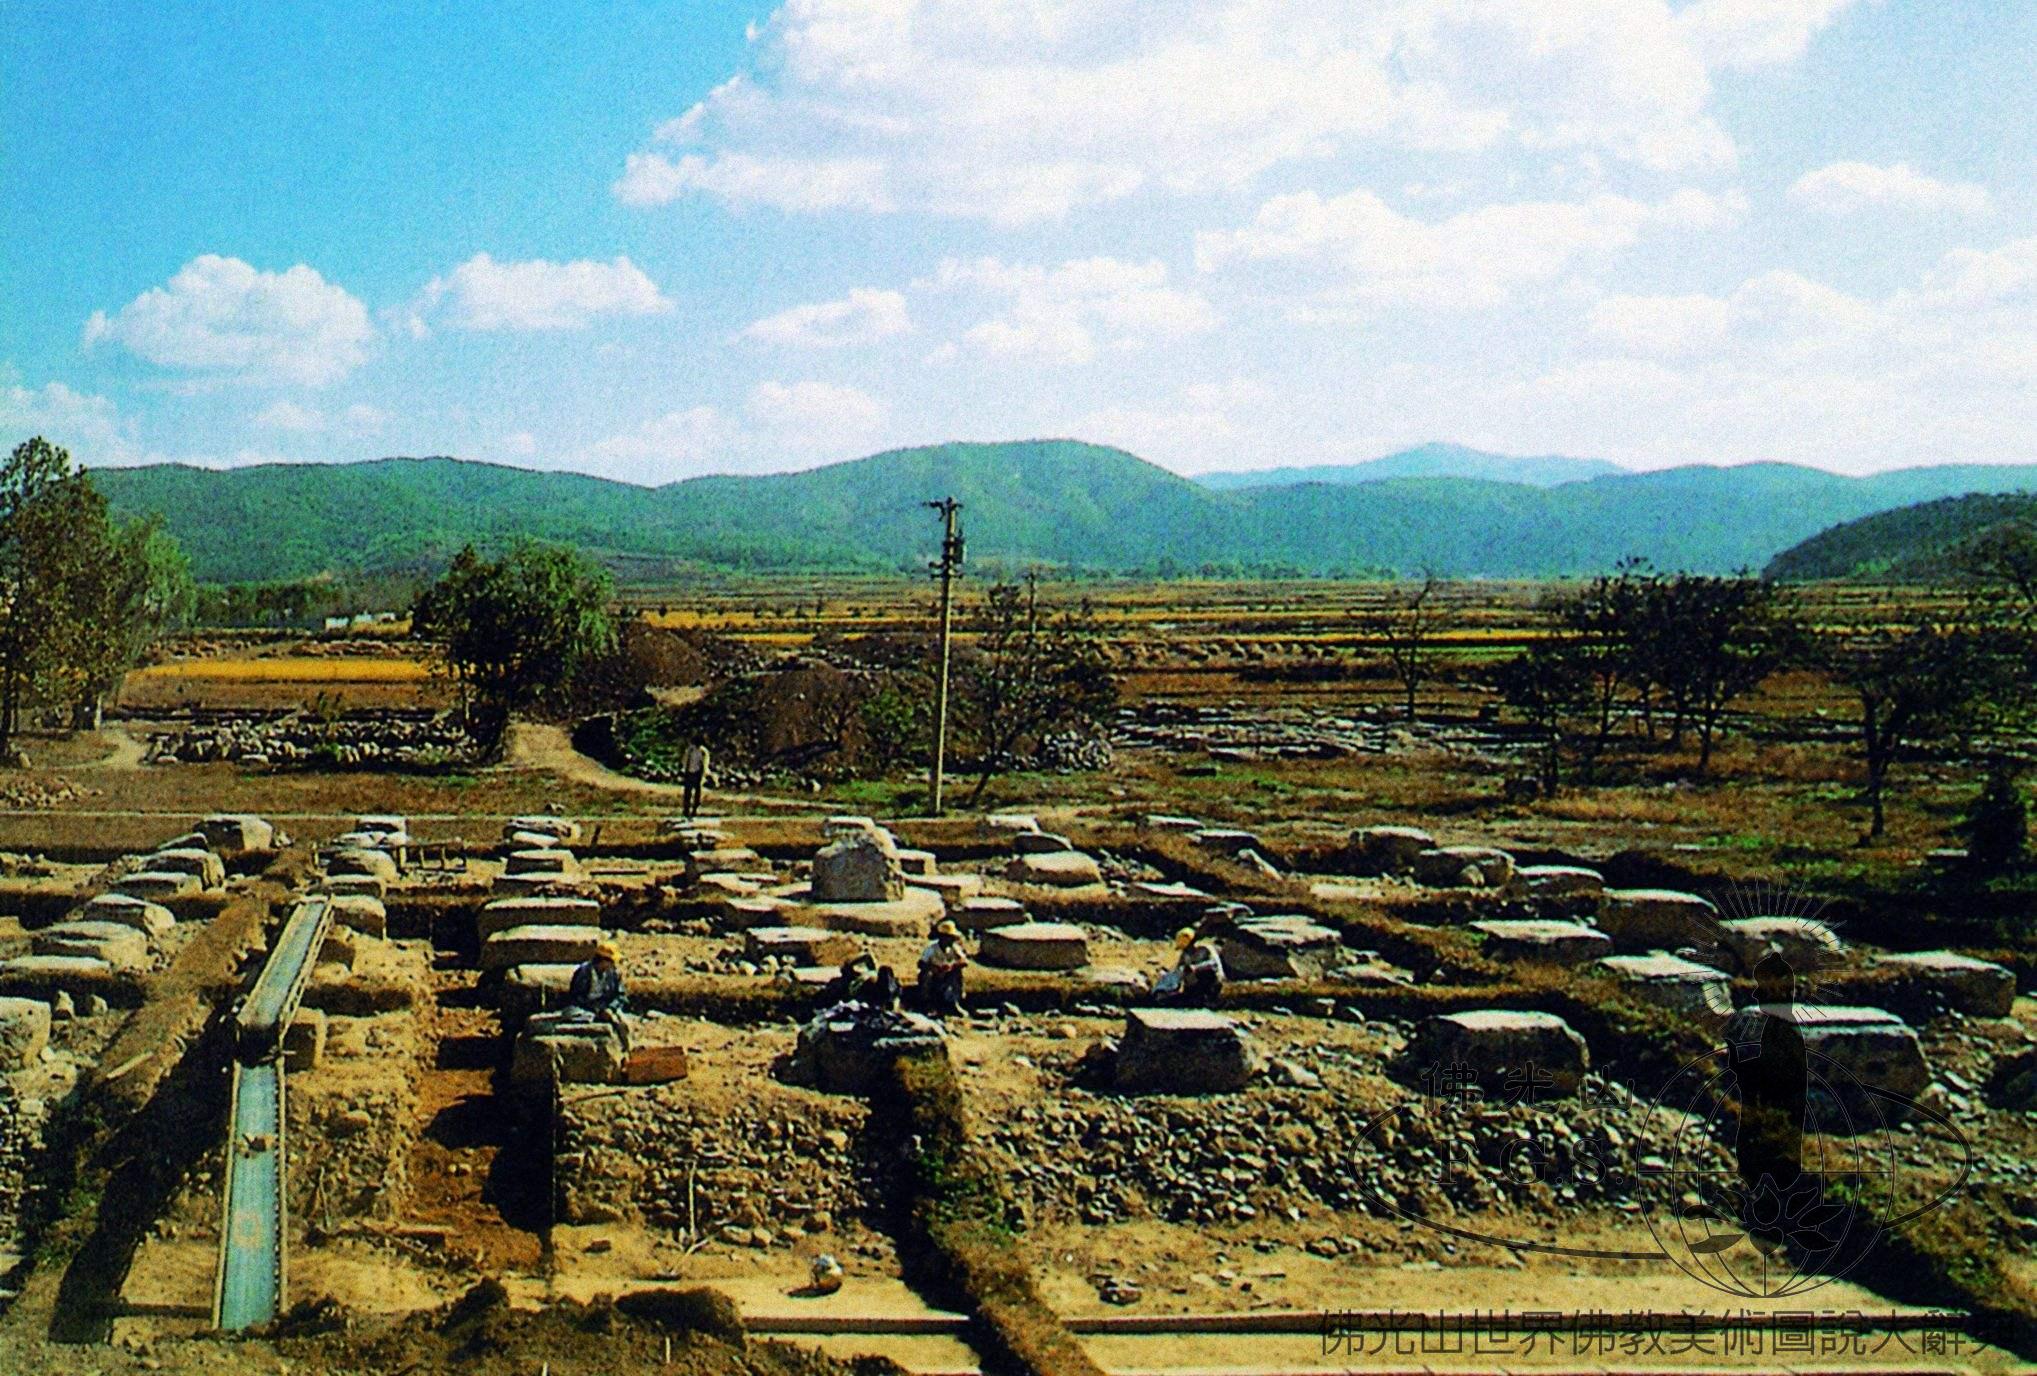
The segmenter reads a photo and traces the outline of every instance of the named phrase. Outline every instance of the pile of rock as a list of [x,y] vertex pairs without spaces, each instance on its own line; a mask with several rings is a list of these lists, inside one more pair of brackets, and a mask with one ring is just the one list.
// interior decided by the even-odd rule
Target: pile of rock
[[[1245,1094],[1185,1099],[1154,1095],[1059,1095],[1002,1113],[985,1127],[986,1139],[1005,1161],[1014,1192],[1036,1223],[1108,1223],[1149,1216],[1197,1226],[1298,1220],[1326,1209],[1394,1218],[1396,1208],[1434,1218],[1501,1208],[1552,1218],[1572,1217],[1579,1206],[1673,1208],[1688,1185],[1684,1170],[1731,1168],[1730,1159],[1697,1132],[1672,1137],[1676,1124],[1650,1117],[1647,1105],[1614,1082],[1587,1076],[1583,1097],[1587,1104],[1434,1099],[1412,1114],[1365,1107],[1380,1097],[1361,1090],[1354,1075],[1367,1068],[1341,1049],[1303,1048],[1281,1054],[1326,1084],[1323,1090],[1292,1089],[1265,1081]],[[1521,1169],[1529,1145],[1539,1174]]]
[[869,1200],[854,1142],[866,1113],[855,1099],[804,1100],[795,1107],[747,1099],[711,1106],[653,1091],[609,1096],[574,1105],[562,1118],[562,1143],[554,1164],[567,1222],[597,1224],[635,1215],[656,1226],[750,1248],[788,1246],[804,1235],[830,1233],[861,1218]]
[[234,761],[250,767],[331,766],[385,768],[436,767],[479,760],[478,746],[450,713],[427,719],[384,718],[323,722],[295,715],[278,720],[247,719],[200,726],[152,738],[147,762],[161,765]]

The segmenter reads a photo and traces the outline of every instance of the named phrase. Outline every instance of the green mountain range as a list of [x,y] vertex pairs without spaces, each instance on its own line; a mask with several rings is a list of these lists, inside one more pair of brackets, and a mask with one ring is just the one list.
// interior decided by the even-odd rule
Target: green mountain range
[[1630,471],[1608,461],[1555,455],[1526,457],[1498,454],[1437,441],[1359,463],[1209,472],[1196,475],[1197,483],[1218,490],[1291,485],[1304,482],[1352,484],[1395,478],[1453,477],[1549,486],[1620,474]]
[[1016,568],[1031,563],[1092,571],[1341,574],[1432,569],[1447,576],[1530,577],[1598,572],[1633,554],[1664,568],[1721,571],[1757,566],[1826,527],[1883,510],[1964,492],[2037,490],[2037,467],[1940,466],[1854,479],[1803,466],[1690,467],[1603,476],[1551,486],[1460,477],[1396,477],[1358,483],[1299,482],[1217,491],[1119,450],[1063,439],[911,448],[796,473],[692,479],[653,489],[591,477],[436,458],[211,470],[169,466],[96,470],[95,478],[121,513],[160,512],[205,581],[245,581],[434,567],[468,541],[489,548],[521,535],[573,544],[616,565],[627,576],[682,568],[905,571],[922,569],[935,544],[935,520],[922,503],[948,494],[960,499],[971,564]]
[[1837,525],[1778,554],[1764,570],[1769,577],[1785,581],[1842,579],[1925,580],[1943,576],[1949,569],[1952,550],[1967,539],[2003,525],[2018,523],[2037,528],[2037,496],[2017,494],[1970,494],[1906,506]]

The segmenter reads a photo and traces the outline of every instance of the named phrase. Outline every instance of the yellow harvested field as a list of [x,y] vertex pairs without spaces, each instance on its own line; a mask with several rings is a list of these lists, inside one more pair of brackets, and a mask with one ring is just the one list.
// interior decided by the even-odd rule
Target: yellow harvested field
[[384,683],[405,684],[423,682],[431,678],[430,666],[416,659],[384,657],[287,657],[199,658],[152,666],[130,673],[128,683],[214,681],[245,683]]

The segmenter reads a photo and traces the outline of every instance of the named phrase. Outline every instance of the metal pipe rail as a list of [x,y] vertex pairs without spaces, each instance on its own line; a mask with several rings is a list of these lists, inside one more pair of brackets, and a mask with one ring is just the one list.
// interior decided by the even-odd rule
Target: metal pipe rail
[[321,895],[302,900],[291,914],[235,1018],[236,1052],[229,1116],[222,1227],[213,1308],[214,1325],[222,1331],[239,1332],[273,1321],[280,1315],[286,1290],[287,1256],[287,1177],[285,1075],[281,1059],[284,1037],[298,1008],[333,918],[330,899]]
[[236,1017],[236,1055],[244,1065],[270,1060],[281,1053],[283,1038],[300,1004],[334,915],[328,895],[315,895],[302,900],[293,911]]

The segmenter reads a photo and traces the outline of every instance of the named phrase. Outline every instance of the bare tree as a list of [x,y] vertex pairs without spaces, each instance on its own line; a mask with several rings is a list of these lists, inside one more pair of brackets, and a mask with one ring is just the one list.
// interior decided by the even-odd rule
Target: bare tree
[[1362,618],[1367,634],[1380,642],[1390,667],[1403,688],[1405,717],[1411,722],[1417,719],[1417,698],[1420,687],[1433,673],[1438,638],[1447,628],[1451,617],[1441,582],[1434,573],[1425,571],[1421,584],[1394,588],[1388,595],[1385,607]]

